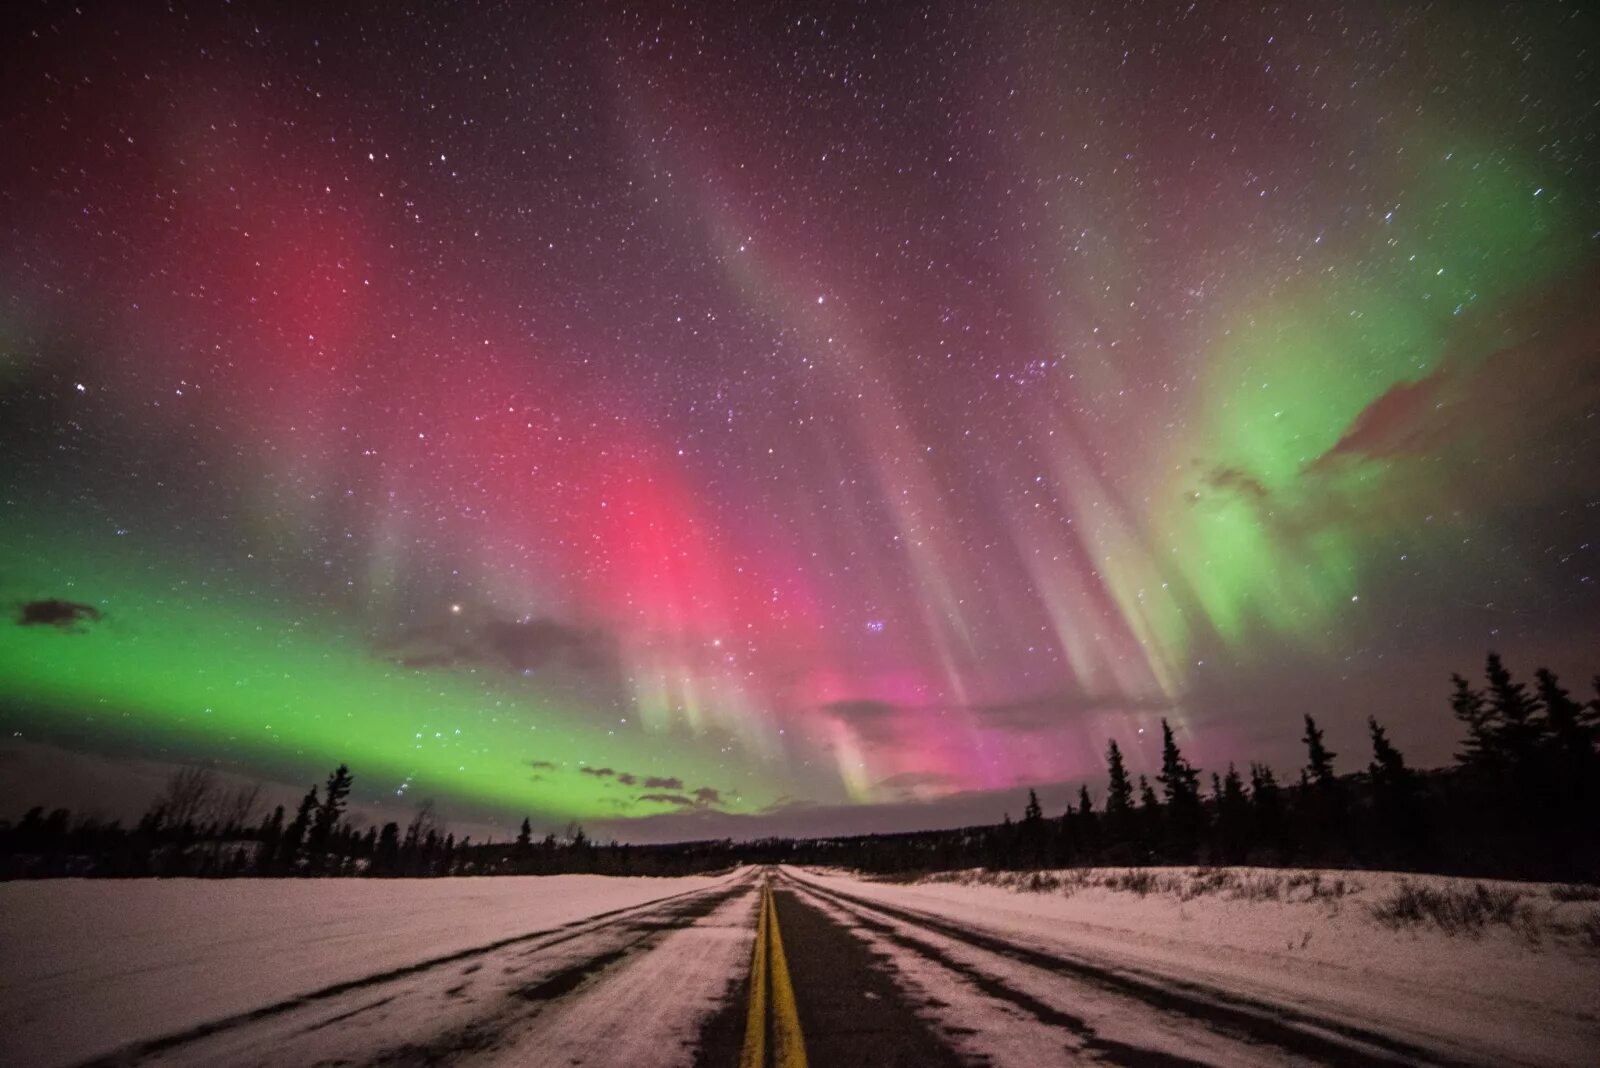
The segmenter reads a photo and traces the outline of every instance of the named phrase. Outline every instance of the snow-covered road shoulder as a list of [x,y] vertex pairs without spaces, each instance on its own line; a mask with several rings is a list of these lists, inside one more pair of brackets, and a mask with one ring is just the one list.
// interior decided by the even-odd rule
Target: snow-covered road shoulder
[[1233,994],[1254,1002],[1311,1010],[1333,1019],[1352,1020],[1469,1062],[1515,1064],[1592,1064],[1600,1042],[1600,906],[1585,889],[1367,872],[1168,868],[1072,870],[1040,873],[952,872],[909,885],[868,881],[838,872],[806,871],[803,878],[862,899],[927,913],[1025,945]]
[[0,884],[0,1064],[72,1064],[136,1041],[165,1035],[385,971],[714,885],[731,877],[633,878],[574,875],[413,880],[64,880]]

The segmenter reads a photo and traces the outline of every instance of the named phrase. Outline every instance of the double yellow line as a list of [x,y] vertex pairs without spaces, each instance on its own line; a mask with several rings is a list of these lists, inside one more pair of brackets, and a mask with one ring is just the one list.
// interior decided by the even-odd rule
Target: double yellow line
[[741,1068],[765,1068],[768,1031],[768,1008],[770,1000],[773,1047],[773,1068],[807,1068],[804,1042],[776,915],[770,883],[763,883],[761,905],[751,971],[751,995],[747,1013],[746,1031],[739,1064]]

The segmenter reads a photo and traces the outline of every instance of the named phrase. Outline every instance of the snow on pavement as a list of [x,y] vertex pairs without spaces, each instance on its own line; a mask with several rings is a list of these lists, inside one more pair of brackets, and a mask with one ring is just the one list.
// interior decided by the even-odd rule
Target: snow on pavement
[[[907,885],[871,882],[836,872],[797,871],[802,879],[855,897],[925,912],[1023,944],[1148,976],[1194,983],[1261,1002],[1304,1008],[1333,1019],[1345,1019],[1477,1062],[1592,1065],[1600,1045],[1600,950],[1581,933],[1581,918],[1594,903],[1556,903],[1545,884],[1487,884],[1523,893],[1525,910],[1518,924],[1453,935],[1425,925],[1394,929],[1375,920],[1369,906],[1390,896],[1404,880],[1438,889],[1471,889],[1475,881],[1369,872],[1308,872],[1232,869],[1233,879],[1194,869],[1147,869],[1155,888],[1147,894],[1117,888],[1119,871],[1060,872],[1044,892],[1027,892],[1031,876],[997,877],[1003,885],[985,885],[975,872]],[[901,947],[895,961],[907,975],[925,975],[929,968]],[[1278,899],[1256,895],[1275,878],[1281,883]],[[1005,980],[1027,986],[1020,964]]]
[[754,939],[759,895],[753,892],[732,899],[693,925],[672,932],[661,943],[613,974],[607,974],[580,998],[563,1000],[548,1013],[536,1016],[526,1034],[484,1064],[528,1065],[530,1051],[538,1051],[540,1064],[650,1066],[657,1068],[688,1068],[695,1063],[697,1042],[703,1025],[747,971]]
[[66,880],[0,883],[0,1062],[36,1065],[65,1064],[364,976],[725,882],[729,876],[663,879],[572,875],[411,880]]

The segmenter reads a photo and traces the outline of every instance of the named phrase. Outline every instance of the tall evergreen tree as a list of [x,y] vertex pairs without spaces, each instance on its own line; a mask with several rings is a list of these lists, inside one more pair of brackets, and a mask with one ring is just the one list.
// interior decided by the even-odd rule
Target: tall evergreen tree
[[1035,790],[1030,788],[1024,812],[1024,823],[1032,825],[1043,824],[1043,812]]
[[1074,821],[1078,851],[1091,856],[1099,850],[1101,841],[1099,823],[1087,785],[1080,785],[1078,804],[1074,817]]
[[1184,759],[1169,723],[1164,718],[1161,723],[1163,736],[1163,758],[1162,771],[1158,776],[1165,793],[1168,828],[1173,846],[1179,855],[1185,857],[1193,853],[1204,825],[1204,814],[1199,795],[1199,772]]
[[1408,854],[1404,859],[1409,863],[1417,862],[1416,852],[1421,846],[1423,836],[1420,785],[1414,772],[1406,766],[1403,756],[1388,739],[1385,729],[1370,715],[1368,725],[1373,747],[1373,759],[1369,767],[1378,837],[1394,848]]
[[1253,821],[1258,841],[1263,845],[1280,853],[1286,852],[1285,822],[1281,789],[1270,766],[1263,763],[1251,763],[1250,768],[1251,781],[1250,798]]
[[1453,690],[1451,704],[1454,715],[1467,731],[1467,735],[1455,757],[1459,764],[1470,771],[1481,774],[1490,770],[1494,762],[1494,724],[1482,693],[1472,688],[1466,679],[1459,674],[1451,674]]
[[[335,831],[343,814],[353,780],[346,764],[341,763],[328,777],[323,800],[314,813],[307,839],[307,852],[311,868],[314,873],[320,873],[324,867],[324,858],[331,847],[337,846]],[[343,855],[345,850],[335,850]]]
[[1105,808],[1107,832],[1115,840],[1124,840],[1131,836],[1133,787],[1117,742],[1113,739],[1108,742],[1107,759],[1109,784]]
[[1235,865],[1244,861],[1249,851],[1251,815],[1250,803],[1245,793],[1242,778],[1234,765],[1230,763],[1226,774],[1218,783],[1214,780],[1217,797],[1217,840],[1222,861]]
[[1337,781],[1333,769],[1333,761],[1337,754],[1326,748],[1323,739],[1323,731],[1318,728],[1313,717],[1307,713],[1304,717],[1305,733],[1302,740],[1307,745],[1308,759],[1306,770],[1311,781],[1321,787]]
[[325,839],[338,823],[344,812],[353,781],[347,765],[341,763],[329,776],[326,785],[324,799],[316,814],[313,830]]
[[1538,698],[1544,709],[1547,729],[1544,762],[1554,790],[1550,840],[1563,874],[1584,875],[1581,856],[1600,856],[1600,755],[1595,748],[1600,739],[1600,702],[1588,707],[1573,698],[1554,673],[1542,667],[1536,673]]
[[1528,694],[1526,684],[1515,681],[1497,653],[1490,652],[1486,659],[1487,699],[1494,723],[1493,739],[1498,752],[1514,775],[1524,779],[1532,773],[1544,729],[1540,701]]
[[1571,697],[1554,673],[1543,667],[1536,672],[1538,701],[1544,706],[1547,731],[1546,744],[1554,755],[1559,776],[1581,779],[1591,769],[1600,735],[1589,709]]
[[1146,845],[1153,845],[1161,840],[1162,832],[1162,818],[1161,805],[1155,790],[1145,775],[1141,774],[1139,779],[1140,799],[1139,813],[1140,833]]
[[1022,822],[1018,830],[1019,851],[1017,861],[1021,866],[1036,867],[1045,863],[1048,844],[1043,812],[1035,790],[1030,788]]
[[258,876],[270,874],[277,860],[284,832],[285,809],[279,804],[263,822],[258,834],[259,847],[256,857],[256,867]]
[[399,827],[394,821],[384,823],[374,848],[371,870],[375,874],[389,876],[398,874],[400,869],[400,856]]
[[280,851],[280,868],[292,874],[296,867],[302,845],[319,806],[317,788],[313,785],[300,803],[295,817],[284,833]]
[[1347,836],[1344,792],[1332,766],[1337,754],[1327,748],[1323,740],[1323,731],[1318,728],[1313,717],[1306,713],[1304,717],[1305,731],[1302,739],[1307,747],[1307,762],[1302,770],[1297,809],[1306,844],[1315,853],[1324,853]]

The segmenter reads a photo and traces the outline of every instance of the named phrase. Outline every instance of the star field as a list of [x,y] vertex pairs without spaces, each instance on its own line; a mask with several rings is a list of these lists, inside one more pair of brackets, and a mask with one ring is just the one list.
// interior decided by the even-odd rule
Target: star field
[[1600,385],[1593,19],[1577,5],[1326,5],[834,5],[725,12],[666,4],[288,12],[274,5],[220,4],[180,12],[30,4],[6,15],[0,178],[0,601],[77,603],[96,612],[0,627],[1,725],[15,744],[222,766],[291,783],[348,759],[369,804],[429,795],[481,814],[657,822],[916,802],[1092,777],[1110,737],[1146,768],[1166,716],[1201,764],[1289,756],[1301,712],[1317,713],[1336,742],[1381,710],[1414,760],[1446,759],[1443,679],[1491,647],[1587,672],[1600,634]]

